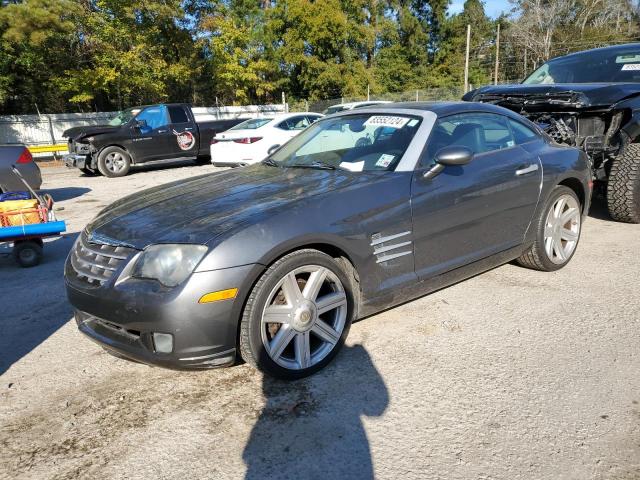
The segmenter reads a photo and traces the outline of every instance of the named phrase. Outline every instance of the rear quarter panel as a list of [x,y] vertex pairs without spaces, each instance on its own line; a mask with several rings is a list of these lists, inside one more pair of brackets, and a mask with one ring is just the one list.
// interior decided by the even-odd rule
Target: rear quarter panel
[[[584,152],[575,148],[552,143],[545,143],[537,152],[540,158],[543,171],[540,199],[531,225],[542,213],[546,202],[553,189],[561,183],[574,180],[578,181],[582,188],[583,218],[588,212],[591,199],[591,185],[592,173],[590,160]],[[526,243],[530,244],[535,240],[536,230],[530,227],[526,236]]]

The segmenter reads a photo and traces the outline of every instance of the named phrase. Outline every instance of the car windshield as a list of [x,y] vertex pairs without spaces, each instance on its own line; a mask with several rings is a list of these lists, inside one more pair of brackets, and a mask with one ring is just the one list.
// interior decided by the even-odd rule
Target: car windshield
[[250,119],[240,123],[231,128],[230,130],[256,129],[261,127],[267,124],[274,119],[262,118],[257,119]]
[[116,117],[112,119],[109,123],[110,126],[118,126],[123,125],[127,123],[139,113],[141,109],[139,108],[131,108],[118,112]]
[[331,169],[338,168],[355,172],[368,171],[393,171],[404,154],[421,123],[420,117],[391,113],[386,115],[374,114],[356,114],[321,120],[311,126],[274,153],[268,158],[269,162],[279,166],[288,167],[327,168]]
[[582,83],[617,82],[640,82],[640,47],[638,50],[630,51],[611,50],[595,51],[573,56],[558,58],[547,62],[533,72],[523,83],[528,84]]

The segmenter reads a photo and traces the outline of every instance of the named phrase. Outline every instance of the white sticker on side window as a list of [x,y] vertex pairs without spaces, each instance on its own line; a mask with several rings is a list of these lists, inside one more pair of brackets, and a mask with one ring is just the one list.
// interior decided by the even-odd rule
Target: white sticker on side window
[[640,63],[631,63],[627,64],[624,64],[621,69],[621,70],[626,71],[636,71],[640,70]]
[[395,155],[386,154],[382,154],[376,162],[375,166],[385,168],[389,166],[395,157]]
[[395,116],[371,116],[364,124],[365,126],[384,127],[388,127],[397,129],[401,128],[408,123],[410,119],[405,117]]

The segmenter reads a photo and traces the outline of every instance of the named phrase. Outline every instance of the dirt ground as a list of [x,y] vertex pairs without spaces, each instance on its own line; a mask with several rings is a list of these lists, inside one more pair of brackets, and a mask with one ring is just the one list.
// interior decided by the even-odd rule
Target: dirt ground
[[564,270],[549,274],[507,265],[353,325],[346,348],[326,370],[306,380],[287,384],[262,377],[246,365],[213,371],[182,373],[152,368],[111,357],[76,331],[63,289],[62,265],[77,233],[104,206],[126,194],[176,179],[218,170],[213,166],[184,165],[151,169],[119,179],[80,176],[77,171],[60,168],[43,168],[44,186],[64,209],[57,214],[68,222],[69,234],[46,244],[44,264],[34,269],[19,269],[9,258],[0,260],[0,478],[60,479],[65,478],[341,479],[352,478],[409,479],[640,479],[640,299],[638,295],[640,226],[612,223],[598,202],[588,220],[575,258]]

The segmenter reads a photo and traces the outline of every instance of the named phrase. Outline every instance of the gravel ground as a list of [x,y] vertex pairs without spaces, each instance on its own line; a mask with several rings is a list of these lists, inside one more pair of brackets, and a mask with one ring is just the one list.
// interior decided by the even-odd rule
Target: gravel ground
[[184,166],[150,169],[119,179],[79,176],[78,172],[57,168],[42,169],[46,187],[64,210],[58,214],[68,222],[69,234],[45,245],[45,262],[37,269],[21,270],[8,259],[0,259],[1,310],[0,363],[0,478],[282,478],[301,479],[354,478],[409,479],[640,479],[640,300],[637,293],[640,226],[612,223],[598,203],[584,227],[582,242],[571,264],[551,275],[508,265],[354,324],[345,349],[326,370],[308,379],[289,384],[264,378],[246,365],[204,372],[182,373],[147,367],[111,357],[77,332],[63,290],[62,265],[74,238],[100,208],[126,194],[175,179],[218,170],[214,166]]

